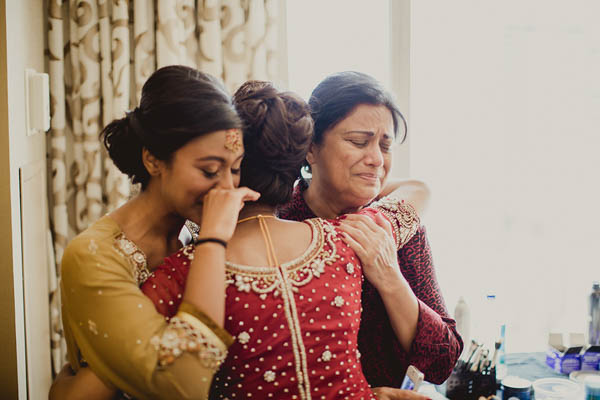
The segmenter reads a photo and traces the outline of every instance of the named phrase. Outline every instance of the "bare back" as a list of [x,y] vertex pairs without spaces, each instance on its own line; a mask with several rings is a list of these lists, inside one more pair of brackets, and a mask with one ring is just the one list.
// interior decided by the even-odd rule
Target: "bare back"
[[[293,260],[301,256],[308,248],[312,239],[311,227],[308,224],[301,222],[282,220],[274,218],[265,218],[275,251],[276,258],[279,264],[285,263]],[[226,256],[228,261],[237,264],[252,266],[265,266],[269,265],[265,240],[261,231],[258,220],[255,219],[239,224],[233,236],[228,245]]]

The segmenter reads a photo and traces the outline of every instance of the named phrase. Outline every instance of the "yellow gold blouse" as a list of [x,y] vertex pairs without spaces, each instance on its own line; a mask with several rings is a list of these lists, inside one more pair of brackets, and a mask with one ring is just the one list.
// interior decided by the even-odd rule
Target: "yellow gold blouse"
[[63,255],[61,289],[63,313],[63,322],[70,364],[76,371],[86,363],[104,382],[138,399],[203,399],[207,397],[213,375],[226,356],[228,347],[232,342],[231,336],[203,313],[187,303],[181,304],[178,314],[167,322],[163,316],[157,312],[153,304],[138,287],[150,275],[143,252],[128,240],[112,218],[105,216],[71,241]]

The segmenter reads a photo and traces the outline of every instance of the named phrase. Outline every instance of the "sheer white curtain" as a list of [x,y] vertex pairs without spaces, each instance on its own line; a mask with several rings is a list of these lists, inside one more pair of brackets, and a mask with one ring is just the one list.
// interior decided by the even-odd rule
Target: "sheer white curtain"
[[427,219],[439,279],[450,308],[454,307],[459,296],[463,294],[474,310],[472,334],[476,335],[485,320],[482,308],[485,293],[492,292],[498,295],[507,325],[507,352],[545,350],[548,331],[586,331],[586,300],[594,279],[600,279],[597,245],[600,238],[600,158],[596,155],[600,145],[600,78],[600,27],[596,17],[600,12],[600,3],[580,0],[567,3],[541,0],[503,2],[466,0],[447,2],[426,0],[412,2],[410,135],[411,139],[411,173],[426,180],[430,184],[433,196]]

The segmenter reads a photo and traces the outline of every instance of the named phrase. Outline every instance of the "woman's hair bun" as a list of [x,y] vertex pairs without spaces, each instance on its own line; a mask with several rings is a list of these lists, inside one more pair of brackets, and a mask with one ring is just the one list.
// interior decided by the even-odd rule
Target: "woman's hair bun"
[[107,125],[101,133],[101,138],[105,146],[110,157],[117,168],[123,173],[129,176],[133,183],[143,183],[148,181],[149,175],[142,161],[142,150],[145,146],[139,136],[135,133],[134,128],[131,123],[131,117],[132,113],[130,111],[124,118],[116,119]]
[[235,107],[244,125],[244,135],[245,155],[242,165],[241,184],[261,192],[261,202],[273,205],[284,204],[290,200],[295,180],[299,177],[300,171],[312,140],[313,124],[308,105],[298,96],[290,92],[280,92],[270,82],[258,81],[248,81],[240,87],[233,97]]

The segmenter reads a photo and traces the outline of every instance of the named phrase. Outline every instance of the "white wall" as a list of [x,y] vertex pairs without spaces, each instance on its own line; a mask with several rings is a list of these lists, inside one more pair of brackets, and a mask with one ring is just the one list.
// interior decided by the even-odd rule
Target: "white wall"
[[459,295],[464,295],[477,311],[486,292],[496,292],[506,309],[508,351],[544,350],[548,330],[585,331],[586,299],[594,279],[600,279],[600,272],[597,248],[600,237],[600,159],[597,154],[600,147],[600,25],[597,21],[600,3],[586,0],[560,1],[534,0],[466,0],[444,1],[421,0],[412,2],[411,61],[411,174],[425,179],[431,186],[433,197],[427,220],[439,277],[449,306],[453,309]]
[[397,177],[407,177],[411,176],[410,165],[410,151],[412,131],[412,124],[410,112],[410,94],[411,76],[410,72],[411,66],[410,52],[411,38],[411,0],[393,0],[389,2],[390,46],[389,56],[390,58],[390,87],[396,98],[397,103],[400,110],[407,121],[408,129],[408,134],[404,142],[400,145],[395,146],[394,150],[394,159],[392,169],[392,176]]
[[[23,288],[27,292],[28,282],[23,283],[20,200],[19,191],[19,169],[36,161],[46,162],[45,137],[42,133],[31,137],[26,137],[25,102],[25,68],[32,68],[40,72],[44,72],[44,43],[43,22],[44,8],[41,0],[6,0],[6,35],[7,39],[6,58],[7,75],[1,78],[7,80],[8,88],[9,167],[10,176],[12,249],[12,281],[14,290],[15,310],[3,310],[3,312],[12,312],[15,316],[16,330],[15,334],[17,346],[19,387],[19,398],[27,398],[26,380],[25,349],[25,337],[23,311]],[[39,229],[46,230],[47,221],[38,221]],[[30,398],[41,398],[29,392]],[[47,296],[47,293],[39,293],[39,296]],[[47,268],[42,264],[39,268]]]

